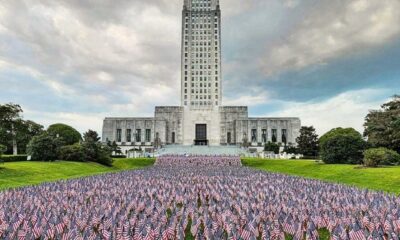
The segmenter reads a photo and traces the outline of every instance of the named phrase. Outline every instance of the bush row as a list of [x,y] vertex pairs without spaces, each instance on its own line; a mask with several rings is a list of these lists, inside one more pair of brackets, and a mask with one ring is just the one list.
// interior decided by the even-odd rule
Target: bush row
[[0,159],[4,161],[5,162],[14,162],[27,161],[27,155],[2,155]]

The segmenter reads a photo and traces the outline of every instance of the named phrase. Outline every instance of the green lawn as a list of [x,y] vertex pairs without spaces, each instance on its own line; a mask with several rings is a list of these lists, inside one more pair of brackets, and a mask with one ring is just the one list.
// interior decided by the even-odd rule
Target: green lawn
[[378,190],[400,194],[400,167],[367,168],[363,168],[359,166],[339,164],[330,165],[316,162],[311,160],[271,160],[246,158],[242,160],[243,165],[259,169],[268,171],[300,176],[351,185],[363,188]]
[[94,163],[70,162],[61,161],[51,162],[11,162],[0,165],[0,189],[4,189],[29,185],[31,185],[63,179],[75,178],[110,172],[141,168],[154,164],[154,159],[114,159],[113,167],[108,167]]

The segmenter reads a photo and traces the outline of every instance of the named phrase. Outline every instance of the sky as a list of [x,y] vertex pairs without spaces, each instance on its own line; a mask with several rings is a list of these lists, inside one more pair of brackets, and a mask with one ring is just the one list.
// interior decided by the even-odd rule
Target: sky
[[[91,129],[101,132],[104,117],[131,117],[154,116],[154,106],[180,105],[180,49],[182,0],[0,0],[0,104],[12,102],[21,105],[24,110],[23,117],[47,126],[59,122],[69,124],[82,132]],[[395,94],[400,94],[400,0],[220,0],[222,13],[222,43],[223,105],[248,105],[250,116],[281,117],[300,117],[304,126],[314,125],[320,135],[334,127],[352,127],[362,132],[364,119],[369,110],[378,108]]]

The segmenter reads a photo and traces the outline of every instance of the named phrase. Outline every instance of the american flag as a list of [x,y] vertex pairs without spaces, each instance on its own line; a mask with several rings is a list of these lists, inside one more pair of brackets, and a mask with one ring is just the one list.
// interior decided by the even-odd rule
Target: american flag
[[175,156],[167,156],[151,168],[50,183],[0,192],[0,239],[7,239],[32,239],[134,239],[141,240],[186,238],[189,234],[195,239],[222,239],[257,239],[257,235],[263,239],[281,239],[287,234],[299,240],[318,238],[318,228],[328,228],[332,239],[393,239],[400,234],[400,199],[397,195],[359,189],[342,185],[250,169],[240,165],[240,158],[229,156],[189,156],[197,165],[183,166],[179,165],[189,157]]

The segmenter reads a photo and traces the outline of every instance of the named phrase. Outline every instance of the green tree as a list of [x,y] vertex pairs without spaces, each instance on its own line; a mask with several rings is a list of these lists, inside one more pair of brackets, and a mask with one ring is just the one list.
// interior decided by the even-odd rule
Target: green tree
[[320,155],[323,161],[330,164],[337,163],[359,164],[362,163],[363,155],[363,150],[365,149],[366,145],[365,141],[362,138],[361,134],[352,128],[337,128],[331,130],[320,138]]
[[50,125],[48,129],[47,128],[47,132],[55,137],[61,137],[64,141],[66,145],[72,145],[81,141],[82,140],[81,135],[77,130],[72,127],[65,124],[58,123],[56,124]]
[[0,105],[0,139],[2,139],[2,144],[7,145],[8,140],[11,140],[12,151],[14,155],[18,154],[17,136],[16,129],[16,125],[22,120],[21,115],[23,111],[20,105],[15,104],[11,103],[7,103],[9,104]]
[[122,154],[121,148],[119,147],[115,141],[111,142],[112,141],[108,141],[107,144],[107,145],[111,150],[111,152],[117,155],[120,154]]
[[325,141],[334,136],[341,135],[349,135],[357,138],[360,137],[360,138],[362,137],[360,133],[353,128],[342,128],[341,127],[332,129],[331,130],[320,137],[319,142],[320,145],[324,144]]
[[44,127],[41,125],[30,120],[20,120],[16,125],[16,139],[18,147],[18,151],[21,153],[26,153],[26,149],[29,142],[33,137],[42,134],[44,131]]
[[364,153],[364,164],[369,167],[377,167],[380,165],[396,165],[400,164],[400,155],[396,151],[381,147],[382,148],[373,148],[367,149]]
[[32,160],[37,161],[54,161],[58,159],[59,153],[60,148],[65,144],[62,139],[54,137],[54,136],[49,134],[45,132],[41,134],[32,138],[27,147],[27,151],[28,155],[30,155]]
[[101,139],[96,131],[91,130],[89,129],[85,134],[84,132],[83,138],[85,142],[97,142]]
[[291,154],[298,154],[299,152],[299,148],[295,146],[291,143],[287,144],[284,148],[284,152]]
[[64,146],[60,148],[60,152],[59,157],[60,160],[71,161],[75,161],[82,162],[86,161],[85,156],[84,148],[83,147],[80,143],[77,143],[73,145]]
[[373,110],[369,112],[365,119],[364,128],[365,126],[364,136],[368,138],[368,143],[375,147],[385,147],[396,151],[400,154],[400,95],[395,95],[391,101],[382,105],[380,110]]
[[274,152],[275,154],[279,154],[279,150],[280,146],[278,144],[271,142],[267,142],[269,143],[266,143],[264,147],[264,151],[269,152]]
[[300,135],[296,140],[296,141],[298,145],[299,153],[303,154],[305,156],[310,157],[314,157],[314,158],[318,155],[319,145],[318,136],[314,127],[312,126],[306,127],[308,126],[302,126],[300,130]]
[[83,151],[85,155],[85,160],[88,161],[97,162],[104,165],[108,166],[112,166],[111,150],[107,145],[103,145],[103,144],[99,142],[100,138],[96,132],[92,130],[87,131],[89,132],[84,133],[83,138],[84,139],[82,143]]
[[7,149],[7,147],[3,145],[0,144],[0,160],[2,156],[2,154],[4,154]]

